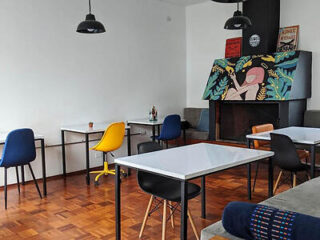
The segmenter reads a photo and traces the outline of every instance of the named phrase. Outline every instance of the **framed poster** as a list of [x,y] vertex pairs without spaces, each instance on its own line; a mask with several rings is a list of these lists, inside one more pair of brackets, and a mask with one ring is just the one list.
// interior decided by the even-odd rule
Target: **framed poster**
[[277,47],[277,52],[280,52],[293,51],[297,50],[298,43],[299,25],[295,25],[297,26],[293,26],[281,28],[280,27],[278,40]]
[[226,41],[225,58],[229,58],[240,57],[241,55],[242,37],[238,37],[238,38],[227,39]]

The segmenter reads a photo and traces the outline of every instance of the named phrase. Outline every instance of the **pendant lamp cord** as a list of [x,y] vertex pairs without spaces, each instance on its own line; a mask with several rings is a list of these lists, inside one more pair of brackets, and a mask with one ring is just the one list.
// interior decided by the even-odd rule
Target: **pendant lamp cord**
[[91,0],[89,0],[89,12],[91,15]]
[[239,1],[237,4],[237,11],[239,11]]

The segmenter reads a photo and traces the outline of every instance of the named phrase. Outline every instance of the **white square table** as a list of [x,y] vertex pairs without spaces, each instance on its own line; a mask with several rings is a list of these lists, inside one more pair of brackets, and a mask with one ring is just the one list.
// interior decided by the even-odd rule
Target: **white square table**
[[[46,171],[45,152],[45,147],[44,136],[38,134],[34,134],[34,137],[35,141],[40,141],[41,147],[41,154],[42,166],[43,184],[43,192],[44,196],[47,196],[47,190],[46,175]],[[10,133],[8,132],[0,132],[0,145],[4,145],[8,134]],[[22,185],[26,184],[25,183],[25,177],[24,170],[24,166],[21,166],[21,173]]]
[[271,131],[254,134],[251,134],[246,136],[248,140],[248,146],[250,149],[252,141],[257,140],[271,141],[270,133],[282,134],[287,136],[291,138],[294,143],[299,144],[306,145],[310,146],[311,154],[311,178],[314,178],[315,174],[315,165],[316,153],[315,149],[318,144],[320,144],[320,128],[297,127],[287,127],[289,128],[284,128]]
[[[86,162],[86,182],[88,186],[90,183],[90,169],[89,148],[89,135],[94,134],[100,133],[104,133],[106,129],[112,122],[103,122],[101,123],[94,123],[92,128],[89,128],[89,125],[87,124],[74,125],[66,126],[61,127],[61,132],[62,152],[63,174],[64,177],[66,177],[66,162],[65,145],[72,144],[70,143],[65,143],[65,132],[69,132],[74,133],[85,135],[85,140]],[[130,126],[126,125],[127,144],[127,148],[128,156],[132,155],[131,154],[131,139]],[[130,175],[130,169],[128,169],[128,175]]]
[[[187,195],[187,181],[196,178],[201,178],[212,173],[247,164],[263,159],[273,157],[273,152],[226,146],[212,144],[200,143],[186,146],[168,149],[154,152],[115,159],[116,167],[116,174],[115,181],[116,189],[115,193],[116,221],[116,239],[121,240],[120,195],[120,166],[124,166],[175,179],[181,182],[181,229],[180,238],[184,240],[187,239],[187,210],[188,206]],[[269,177],[269,191],[272,190],[272,182]],[[248,182],[248,187],[251,192],[251,176]],[[205,204],[205,194],[202,195],[202,205]],[[204,192],[206,186],[202,185],[202,192]],[[271,172],[269,175],[273,175]]]
[[[165,118],[161,117],[156,120],[150,120],[147,118],[138,119],[134,120],[128,120],[127,123],[129,125],[136,125],[147,126],[151,126],[152,128],[152,140],[155,141],[156,136],[155,129],[157,126],[157,134],[160,135],[160,126],[163,125],[164,119]],[[186,135],[185,128],[182,128],[183,134],[184,145],[185,143],[186,145]],[[186,122],[186,120],[182,119],[181,120],[182,123]]]

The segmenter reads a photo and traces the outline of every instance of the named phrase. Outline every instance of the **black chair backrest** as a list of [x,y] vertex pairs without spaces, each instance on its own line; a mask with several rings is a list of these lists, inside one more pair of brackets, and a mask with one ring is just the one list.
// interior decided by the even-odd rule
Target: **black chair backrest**
[[[159,182],[162,182],[164,177],[159,176],[157,175],[142,171],[138,171],[137,174],[138,183],[141,189],[148,193],[150,193],[150,191],[152,187],[153,186]],[[146,143],[142,143],[138,144],[138,154],[148,153],[151,152],[158,151],[163,149],[160,144],[159,144],[156,142],[144,142]]]
[[271,149],[275,154],[273,160],[275,165],[279,166],[282,169],[295,172],[294,171],[299,168],[302,164],[298,155],[297,152],[295,145],[291,139],[291,138],[285,135],[271,133]]

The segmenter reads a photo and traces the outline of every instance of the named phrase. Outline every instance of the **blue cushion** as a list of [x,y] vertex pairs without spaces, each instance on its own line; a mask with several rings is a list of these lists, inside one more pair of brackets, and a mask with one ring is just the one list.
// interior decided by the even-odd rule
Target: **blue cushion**
[[230,202],[224,210],[222,222],[225,230],[234,236],[248,240],[268,239],[297,240],[320,240],[320,218],[310,216],[289,211],[283,211],[272,207],[261,205],[238,202]]
[[209,132],[209,109],[203,109],[201,112],[197,128],[198,131],[207,132]]

